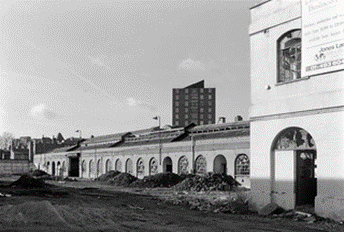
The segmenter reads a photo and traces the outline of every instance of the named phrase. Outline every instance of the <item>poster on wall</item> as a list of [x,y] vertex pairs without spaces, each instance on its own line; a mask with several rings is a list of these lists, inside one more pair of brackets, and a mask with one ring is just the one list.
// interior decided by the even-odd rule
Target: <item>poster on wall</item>
[[344,69],[344,0],[301,0],[302,6],[302,59],[301,76],[304,77],[330,72],[336,71]]

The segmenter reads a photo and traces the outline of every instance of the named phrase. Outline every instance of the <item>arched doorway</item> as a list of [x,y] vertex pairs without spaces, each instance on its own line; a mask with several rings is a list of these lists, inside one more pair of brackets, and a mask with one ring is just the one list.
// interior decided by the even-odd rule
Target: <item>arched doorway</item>
[[61,164],[59,160],[57,163],[57,175],[60,176],[61,174]]
[[154,175],[158,173],[158,164],[157,160],[153,157],[150,161],[149,164],[149,175]]
[[94,165],[93,160],[90,160],[89,163],[89,171],[88,175],[89,173],[89,178],[91,178],[94,170]]
[[100,158],[97,162],[97,173],[96,171],[97,178],[101,173],[101,161]]
[[206,162],[206,158],[204,156],[200,155],[196,158],[195,163],[195,173],[198,175],[202,175],[206,174],[207,170]]
[[215,171],[212,171],[216,174],[227,174],[227,163],[226,159],[223,155],[219,154],[221,155],[217,155],[214,160],[213,170]]
[[129,159],[127,159],[125,167],[125,172],[131,174],[133,173],[133,166],[132,161],[129,157]]
[[172,173],[173,169],[172,163],[172,159],[169,157],[165,157],[163,161],[163,172],[166,173]]
[[52,162],[52,176],[55,176],[55,162]]
[[105,167],[106,165],[106,170],[104,171],[109,172],[111,169],[112,171],[112,163],[110,159],[108,159],[107,158],[106,163]]
[[81,175],[82,177],[86,177],[87,170],[86,165],[87,167],[86,162],[85,160],[82,161],[81,170]]
[[137,177],[139,178],[143,178],[144,176],[144,163],[142,158],[139,158],[137,162]]
[[117,159],[115,163],[115,170],[121,172],[122,170],[122,163],[120,159]]
[[66,172],[65,168],[66,170],[65,165],[65,161],[63,161],[62,164],[61,170],[62,174],[60,175],[64,176],[65,174],[65,170]]
[[188,170],[189,163],[187,158],[184,156],[183,156],[179,159],[178,164],[178,174],[188,174],[189,171]]
[[271,160],[272,164],[271,173],[271,183],[272,201],[278,203],[283,207],[287,209],[302,205],[314,205],[315,198],[317,194],[317,180],[315,175],[316,148],[315,142],[311,135],[304,129],[296,127],[291,127],[283,130],[276,136],[271,147]]

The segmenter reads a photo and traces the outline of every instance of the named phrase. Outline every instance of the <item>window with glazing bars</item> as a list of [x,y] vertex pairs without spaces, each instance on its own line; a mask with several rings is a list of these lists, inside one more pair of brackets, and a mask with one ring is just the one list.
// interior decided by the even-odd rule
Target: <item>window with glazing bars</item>
[[277,83],[281,83],[288,82],[301,78],[301,30],[293,30],[282,35],[278,41],[278,70]]

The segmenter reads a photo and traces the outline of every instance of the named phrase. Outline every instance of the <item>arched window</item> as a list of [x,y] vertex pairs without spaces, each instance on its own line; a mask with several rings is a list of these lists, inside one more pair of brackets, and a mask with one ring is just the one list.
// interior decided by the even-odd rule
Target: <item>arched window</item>
[[129,157],[129,159],[127,159],[125,167],[125,172],[131,174],[133,173],[133,166],[132,161]]
[[106,172],[110,172],[108,171],[112,170],[112,163],[110,159],[107,159],[106,163],[105,167],[106,165]]
[[277,83],[281,83],[288,82],[301,78],[301,29],[296,29],[298,30],[293,30],[286,33],[279,38],[277,42],[278,72],[277,79]]
[[248,156],[245,154],[241,154],[239,155],[238,155],[235,161],[235,176],[248,176],[250,173],[250,164]]
[[196,158],[195,163],[195,170],[196,174],[200,175],[205,174],[206,174],[207,170],[206,161],[205,157],[201,155],[200,155]]
[[141,176],[144,175],[144,163],[142,158],[139,158],[137,162],[137,176]]
[[178,174],[188,174],[188,164],[189,166],[188,159],[184,156],[183,156],[179,159],[178,166]]
[[101,175],[101,160],[99,159],[97,163],[97,171],[96,175],[99,176],[100,173]]
[[158,163],[157,161],[154,157],[150,160],[149,165],[149,175],[153,175],[158,173]]
[[89,177],[91,177],[94,170],[94,165],[93,160],[90,160],[89,163]]
[[121,172],[122,170],[122,163],[120,159],[117,159],[115,163],[115,170]]

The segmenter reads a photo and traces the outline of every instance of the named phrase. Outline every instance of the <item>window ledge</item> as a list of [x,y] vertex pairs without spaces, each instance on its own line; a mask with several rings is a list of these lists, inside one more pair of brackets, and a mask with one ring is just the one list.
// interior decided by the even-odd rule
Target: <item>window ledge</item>
[[275,86],[286,85],[284,84],[289,84],[297,82],[307,80],[311,78],[308,76],[306,77],[305,77],[289,81],[276,83]]

